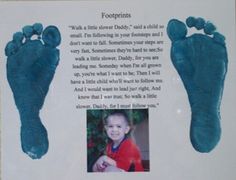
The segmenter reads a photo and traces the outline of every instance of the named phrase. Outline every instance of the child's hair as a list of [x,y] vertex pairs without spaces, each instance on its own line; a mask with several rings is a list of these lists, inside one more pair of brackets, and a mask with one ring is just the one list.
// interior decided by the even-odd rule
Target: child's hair
[[125,120],[128,125],[130,126],[130,123],[129,118],[127,114],[124,110],[115,110],[113,111],[105,117],[104,122],[104,124],[107,124],[107,121],[110,116],[120,116],[124,117]]

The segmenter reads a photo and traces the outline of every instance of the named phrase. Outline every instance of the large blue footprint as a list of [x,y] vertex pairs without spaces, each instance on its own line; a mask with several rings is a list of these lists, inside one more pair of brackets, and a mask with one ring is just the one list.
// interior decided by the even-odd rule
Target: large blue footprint
[[[26,26],[23,28],[23,32],[18,32],[13,35],[13,40],[6,45],[5,52],[7,59],[7,78],[13,93],[16,105],[20,114],[21,126],[21,142],[22,150],[33,159],[40,159],[48,150],[49,143],[48,142],[47,131],[41,121],[39,116],[39,112],[43,105],[45,97],[47,93],[59,61],[59,50],[55,48],[60,44],[61,38],[59,30],[54,26],[48,26],[43,32],[43,26],[39,23],[37,23],[32,26]],[[32,36],[37,36],[37,39],[33,40]],[[40,39],[42,34],[42,40]]]
[[186,38],[187,32],[186,24],[176,19],[169,20],[167,31],[168,35],[172,42],[171,55],[172,62],[179,74],[182,80],[188,95],[192,113],[190,132],[190,137],[193,147],[200,152],[210,152],[217,144],[220,139],[221,134],[220,119],[220,107],[224,84],[224,81],[227,70],[228,59],[224,36],[217,32],[215,32],[216,28],[212,23],[208,22],[201,18],[188,17],[186,21],[187,27],[194,27],[198,30],[203,29],[205,34],[198,34],[196,33]]

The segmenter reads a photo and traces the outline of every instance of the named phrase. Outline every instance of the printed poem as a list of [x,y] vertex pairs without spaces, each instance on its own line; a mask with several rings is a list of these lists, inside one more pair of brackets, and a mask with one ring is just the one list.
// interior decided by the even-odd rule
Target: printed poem
[[158,97],[162,88],[162,59],[164,40],[163,42],[164,25],[158,24],[128,24],[118,25],[115,24],[111,25],[69,25],[69,42],[71,61],[71,67],[72,71],[70,82],[74,94],[77,100],[75,107],[78,109],[84,108],[89,109],[104,109],[108,108],[112,109],[125,108],[157,108],[159,105]]

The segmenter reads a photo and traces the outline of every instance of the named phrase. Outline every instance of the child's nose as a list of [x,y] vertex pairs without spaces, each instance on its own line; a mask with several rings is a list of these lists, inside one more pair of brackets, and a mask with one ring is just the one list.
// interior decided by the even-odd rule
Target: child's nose
[[113,127],[113,130],[116,131],[117,129],[117,127]]

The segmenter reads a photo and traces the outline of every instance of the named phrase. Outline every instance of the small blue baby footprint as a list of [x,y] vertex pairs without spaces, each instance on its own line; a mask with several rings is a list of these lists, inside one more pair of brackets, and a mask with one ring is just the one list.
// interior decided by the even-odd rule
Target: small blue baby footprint
[[187,92],[192,113],[190,132],[190,137],[193,147],[200,152],[210,152],[216,146],[220,139],[221,133],[220,118],[220,107],[227,67],[228,62],[227,53],[224,36],[214,30],[217,28],[210,22],[206,22],[203,18],[188,17],[186,21],[187,27],[194,27],[198,30],[203,30],[205,34],[196,33],[186,38],[187,32],[187,28],[184,23],[176,19],[170,20],[167,27],[167,34],[172,42],[171,53],[171,59],[173,64],[181,78]]
[[[23,28],[23,32],[18,32],[13,35],[13,40],[6,45],[5,52],[7,59],[7,78],[14,96],[15,103],[20,114],[21,126],[21,142],[22,150],[33,159],[38,159],[47,153],[49,144],[48,142],[47,131],[40,119],[39,112],[42,107],[57,66],[59,62],[59,50],[55,48],[61,43],[61,37],[58,28],[54,26],[48,26],[44,31],[41,23],[37,23],[32,26],[26,26]],[[32,36],[36,36],[38,37],[33,39]]]

